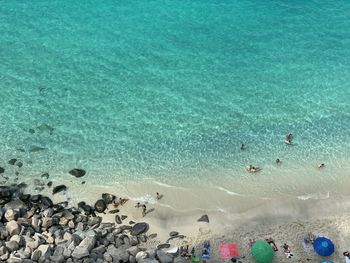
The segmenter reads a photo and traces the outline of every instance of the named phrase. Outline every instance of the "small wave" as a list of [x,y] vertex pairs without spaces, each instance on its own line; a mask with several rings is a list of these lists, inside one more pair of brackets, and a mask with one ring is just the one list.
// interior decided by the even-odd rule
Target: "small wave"
[[310,200],[308,199],[321,200],[328,199],[330,196],[330,192],[328,192],[325,194],[318,193],[302,195],[297,197],[298,199],[303,200]]
[[160,185],[160,186],[168,188],[173,188],[185,190],[189,190],[187,188],[176,186],[174,186],[167,184],[157,181],[154,181],[154,184]]
[[148,204],[146,203],[155,204],[157,202],[155,198],[148,194],[145,194],[147,195],[136,197],[131,197],[130,199],[134,201],[141,202],[139,203],[144,203]]
[[216,188],[220,190],[225,192],[230,195],[242,196],[244,195],[234,192],[230,191],[222,187],[218,186]]

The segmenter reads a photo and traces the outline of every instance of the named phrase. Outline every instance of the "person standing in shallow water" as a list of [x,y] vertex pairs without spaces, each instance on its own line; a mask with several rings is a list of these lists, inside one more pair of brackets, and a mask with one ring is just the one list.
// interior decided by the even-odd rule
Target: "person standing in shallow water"
[[146,205],[142,205],[142,216],[145,217],[147,213],[147,210]]
[[280,165],[281,163],[280,159],[277,158],[275,162],[277,164],[275,165]]
[[245,148],[245,144],[242,143],[240,146],[240,150],[244,150]]

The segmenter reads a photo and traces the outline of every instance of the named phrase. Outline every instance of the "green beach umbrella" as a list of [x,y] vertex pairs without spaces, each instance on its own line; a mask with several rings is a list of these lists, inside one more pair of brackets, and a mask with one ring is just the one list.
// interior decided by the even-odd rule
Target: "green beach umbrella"
[[257,240],[253,245],[251,249],[252,253],[253,256],[256,261],[260,263],[270,263],[272,260],[274,256],[274,252],[271,246],[267,242],[262,240]]

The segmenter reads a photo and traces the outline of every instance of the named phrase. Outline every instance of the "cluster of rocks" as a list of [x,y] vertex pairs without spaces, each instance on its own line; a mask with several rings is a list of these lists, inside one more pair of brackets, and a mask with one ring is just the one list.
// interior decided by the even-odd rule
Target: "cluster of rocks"
[[77,207],[69,207],[67,202],[54,204],[50,198],[39,194],[35,195],[24,194],[25,185],[24,183],[8,186],[0,186],[0,261],[12,263],[22,262],[26,263],[35,262],[45,263],[50,262],[81,262],[85,263],[94,262],[106,262],[169,263],[174,262],[178,263],[185,262],[183,258],[162,251],[166,246],[159,246],[153,249],[146,249],[142,247],[148,239],[156,237],[156,234],[147,235],[148,224],[143,222],[137,223],[131,221],[126,225],[102,222],[102,218],[95,213],[103,213],[108,204],[112,202],[113,196],[108,194],[103,194],[101,199],[97,201],[93,207],[83,202]]

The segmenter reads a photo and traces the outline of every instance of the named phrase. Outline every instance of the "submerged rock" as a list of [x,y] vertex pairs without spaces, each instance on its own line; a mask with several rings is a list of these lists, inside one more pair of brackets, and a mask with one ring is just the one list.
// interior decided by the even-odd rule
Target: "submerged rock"
[[48,148],[44,148],[39,146],[31,146],[29,150],[29,152],[37,152],[42,151],[47,149]]
[[49,177],[49,173],[45,173],[40,176],[43,178],[44,178],[48,179]]
[[5,169],[2,167],[0,167],[0,174],[5,172]]
[[64,185],[57,185],[59,186],[55,186],[53,189],[53,194],[55,194],[62,191],[66,191],[67,189],[68,188]]
[[75,168],[71,170],[70,169],[69,174],[70,174],[78,178],[84,176],[86,173],[86,171],[82,169]]
[[15,164],[17,161],[18,160],[14,158],[10,160],[7,162],[11,165],[15,165]]

